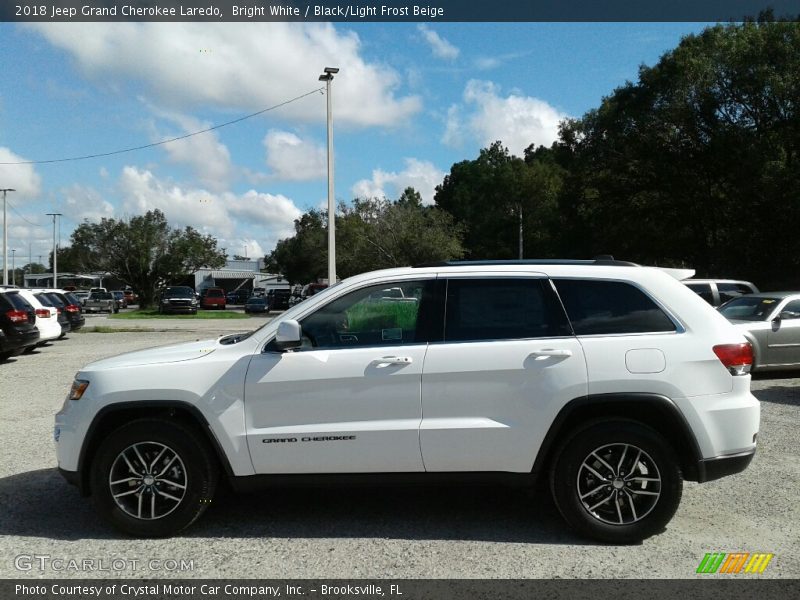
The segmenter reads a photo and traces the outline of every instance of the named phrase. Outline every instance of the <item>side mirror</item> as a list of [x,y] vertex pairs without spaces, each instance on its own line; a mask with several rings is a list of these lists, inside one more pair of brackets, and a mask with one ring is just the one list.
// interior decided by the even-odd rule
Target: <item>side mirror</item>
[[276,346],[281,350],[290,350],[301,346],[301,325],[295,320],[290,319],[283,321],[279,324],[275,341]]

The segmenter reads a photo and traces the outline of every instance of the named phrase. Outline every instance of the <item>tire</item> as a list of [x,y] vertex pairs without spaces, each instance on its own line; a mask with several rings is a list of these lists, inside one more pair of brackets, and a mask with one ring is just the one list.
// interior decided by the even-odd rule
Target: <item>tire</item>
[[606,420],[587,423],[572,432],[558,449],[550,471],[550,487],[557,508],[569,525],[582,534],[600,541],[619,544],[636,543],[662,531],[676,512],[682,493],[682,476],[677,458],[672,448],[658,432],[636,421],[620,420]]
[[119,530],[137,537],[162,537],[176,534],[190,525],[204,512],[211,502],[218,482],[219,471],[216,459],[205,440],[189,426],[165,419],[140,419],[127,424],[110,433],[99,446],[91,466],[90,481],[92,495],[98,512]]

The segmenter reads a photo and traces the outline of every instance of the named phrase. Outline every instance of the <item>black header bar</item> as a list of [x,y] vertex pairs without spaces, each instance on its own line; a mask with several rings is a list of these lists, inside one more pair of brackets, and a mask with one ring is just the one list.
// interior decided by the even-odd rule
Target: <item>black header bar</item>
[[289,22],[714,22],[740,21],[757,16],[770,9],[776,17],[797,20],[800,15],[800,0],[418,0],[382,0],[349,2],[345,0],[107,0],[3,0],[0,4],[0,21],[19,22],[31,21],[44,22],[136,21]]

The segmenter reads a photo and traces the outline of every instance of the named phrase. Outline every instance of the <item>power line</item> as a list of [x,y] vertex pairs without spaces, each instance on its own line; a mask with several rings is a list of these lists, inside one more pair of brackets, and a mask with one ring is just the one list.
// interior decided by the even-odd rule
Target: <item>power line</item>
[[114,151],[73,157],[43,160],[38,160],[11,162],[0,162],[0,165],[22,165],[47,164],[76,161],[111,156],[146,149],[155,147],[178,141],[215,130],[241,122],[287,105],[318,92],[324,92],[324,88],[320,87],[285,101],[264,109],[221,124],[215,125],[205,129],[153,143]]
[[17,215],[26,222],[31,225],[38,227],[42,227],[42,226],[29,220],[20,213],[9,200],[8,204]]

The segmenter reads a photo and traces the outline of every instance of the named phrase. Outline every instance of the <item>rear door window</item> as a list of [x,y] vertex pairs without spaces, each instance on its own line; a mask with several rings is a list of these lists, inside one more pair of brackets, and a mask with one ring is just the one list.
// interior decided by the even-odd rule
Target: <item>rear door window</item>
[[557,304],[547,281],[543,279],[522,278],[518,279],[492,278],[488,279],[452,279],[448,280],[445,316],[445,342],[460,341],[507,340],[562,336],[571,334],[563,312]]
[[558,279],[554,281],[576,335],[630,334],[643,333],[670,332],[676,331],[676,325],[655,302],[642,291],[633,285],[623,282],[597,280]]

